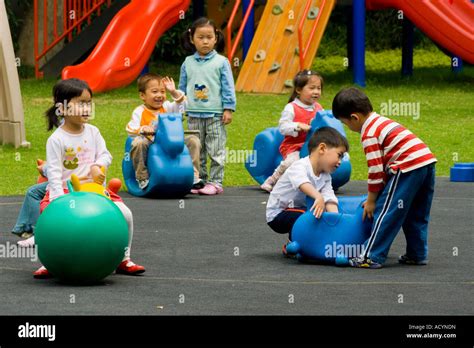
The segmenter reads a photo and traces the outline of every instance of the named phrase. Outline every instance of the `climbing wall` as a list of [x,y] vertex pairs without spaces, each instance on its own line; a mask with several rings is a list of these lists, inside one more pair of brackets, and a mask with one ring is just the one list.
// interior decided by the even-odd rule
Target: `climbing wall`
[[[247,56],[239,73],[236,84],[236,91],[259,93],[289,93],[292,89],[291,81],[300,69],[300,63],[298,53],[298,26],[305,9],[306,1],[298,0],[268,0]],[[317,14],[321,11],[315,34],[308,50],[304,68],[310,68],[331,13],[334,6],[335,0],[313,0],[310,12],[305,20],[303,28],[303,44],[306,44]]]

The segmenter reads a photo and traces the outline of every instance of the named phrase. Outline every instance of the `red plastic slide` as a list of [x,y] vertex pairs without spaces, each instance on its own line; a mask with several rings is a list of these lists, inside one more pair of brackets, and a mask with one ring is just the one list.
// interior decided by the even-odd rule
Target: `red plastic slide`
[[157,41],[163,33],[176,23],[188,8],[191,0],[133,0],[117,13],[109,24],[90,56],[83,62],[75,66],[68,66],[63,69],[62,74],[63,79],[76,77],[87,81],[94,92],[101,92],[128,85],[138,76],[148,61]]
[[374,10],[390,7],[402,10],[405,16],[411,20],[414,24],[435,42],[453,54],[474,65],[474,4],[469,0],[370,0],[366,0],[367,9]]

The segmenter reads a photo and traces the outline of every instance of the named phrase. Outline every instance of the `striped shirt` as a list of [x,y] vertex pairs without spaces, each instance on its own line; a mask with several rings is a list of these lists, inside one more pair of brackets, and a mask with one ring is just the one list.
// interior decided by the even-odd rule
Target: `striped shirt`
[[373,112],[364,123],[361,130],[361,142],[367,159],[368,169],[368,190],[372,192],[377,192],[383,189],[387,180],[389,174],[394,174],[399,170],[403,173],[411,171],[437,161],[429,149],[418,137],[401,125],[390,119],[379,115]]

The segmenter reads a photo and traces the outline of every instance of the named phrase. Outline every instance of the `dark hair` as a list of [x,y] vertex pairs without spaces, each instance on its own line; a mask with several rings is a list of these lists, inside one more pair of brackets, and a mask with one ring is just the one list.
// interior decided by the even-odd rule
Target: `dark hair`
[[153,80],[157,80],[160,84],[162,79],[162,78],[159,74],[153,73],[146,73],[138,78],[137,83],[138,91],[144,93],[145,93],[148,82],[152,81]]
[[73,98],[81,96],[84,90],[86,90],[90,93],[92,98],[92,91],[89,86],[85,81],[75,78],[70,79],[62,80],[56,83],[52,90],[54,105],[48,109],[45,113],[47,119],[48,125],[48,131],[53,129],[55,127],[59,127],[60,123],[60,115],[59,106],[69,103]]
[[182,34],[182,44],[185,50],[191,52],[196,52],[196,49],[194,45],[191,41],[191,39],[194,35],[196,30],[201,27],[208,26],[212,26],[214,30],[216,37],[217,41],[214,49],[219,52],[223,51],[225,47],[224,35],[216,26],[215,22],[205,17],[201,17],[193,22],[192,26],[188,29]]
[[322,127],[314,132],[308,144],[308,152],[311,153],[315,149],[322,143],[326,144],[330,148],[334,148],[342,146],[345,147],[345,152],[349,152],[349,145],[347,139],[340,133],[335,129],[331,127]]
[[297,91],[297,87],[298,89],[302,89],[309,81],[312,76],[314,76],[318,77],[321,83],[321,90],[322,90],[324,82],[323,77],[318,73],[314,71],[305,69],[297,73],[293,80],[293,92],[289,99],[288,103],[290,103],[295,100],[298,95]]
[[372,105],[369,99],[364,92],[357,88],[353,87],[343,89],[337,93],[333,100],[332,107],[332,111],[335,118],[339,119],[341,118],[350,119],[350,115],[353,113],[360,113],[364,115],[367,115],[373,111]]

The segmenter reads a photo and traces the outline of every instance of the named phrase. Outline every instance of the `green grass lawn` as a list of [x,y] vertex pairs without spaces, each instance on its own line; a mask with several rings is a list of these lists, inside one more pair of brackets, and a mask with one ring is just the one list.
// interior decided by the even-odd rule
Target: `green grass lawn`
[[[397,50],[378,53],[367,52],[367,92],[376,111],[380,111],[384,103],[419,103],[420,117],[387,115],[407,127],[425,141],[438,158],[437,175],[449,176],[449,169],[455,161],[474,161],[474,153],[472,139],[474,132],[472,113],[474,109],[474,68],[466,66],[462,74],[457,75],[450,72],[449,58],[439,51],[416,50],[414,61],[415,70],[414,77],[400,77],[401,52]],[[10,146],[0,147],[1,172],[0,195],[24,194],[27,188],[36,182],[35,158],[45,158],[45,143],[50,134],[47,130],[43,113],[50,106],[52,85],[56,81],[25,79],[21,83],[24,107],[27,139],[31,144],[30,148],[15,149]],[[254,138],[263,129],[277,125],[282,110],[288,99],[288,95],[265,95],[237,94],[238,106],[232,123],[228,128],[228,149],[233,150],[251,150]],[[108,177],[121,177],[121,163],[126,134],[124,129],[133,109],[140,103],[134,84],[125,88],[94,96],[96,117],[91,123],[99,127],[114,158]],[[332,99],[340,88],[351,85],[352,77],[344,66],[344,57],[333,56],[315,60],[314,68],[323,74],[325,82],[321,103],[326,110],[331,108]],[[351,160],[353,167],[352,179],[362,180],[366,178],[366,163],[359,141],[358,135],[347,130],[351,151]],[[245,169],[243,163],[227,163],[226,167],[225,186],[256,184]],[[169,74],[178,81],[179,66],[155,66],[161,74]]]

